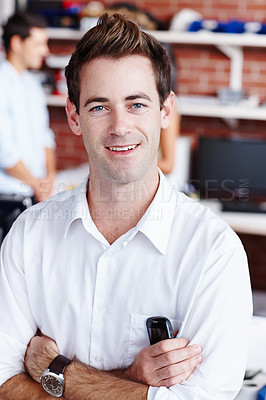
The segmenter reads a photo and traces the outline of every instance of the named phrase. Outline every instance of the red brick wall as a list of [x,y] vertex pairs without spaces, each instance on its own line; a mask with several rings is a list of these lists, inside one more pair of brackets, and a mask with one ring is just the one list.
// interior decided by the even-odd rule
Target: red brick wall
[[[252,20],[261,22],[266,20],[266,3],[262,0],[190,0],[192,1],[184,0],[138,0],[132,1],[126,1],[150,12],[156,17],[163,20],[168,20],[176,13],[185,8],[190,8],[202,14],[204,18],[212,19],[227,20],[235,18],[246,20]],[[101,2],[107,6],[112,5],[121,1],[106,0]],[[87,3],[87,0],[83,1]]]
[[82,138],[73,134],[68,125],[66,117],[65,110],[63,107],[49,107],[50,114],[51,126],[55,134],[57,145],[57,165],[58,169],[65,169],[73,166],[77,166],[87,161],[87,154],[85,150],[83,145]]
[[[179,94],[202,94],[215,95],[219,87],[229,86],[230,60],[214,46],[174,45],[177,60],[179,73],[179,81],[176,89]],[[243,56],[244,58],[242,87],[248,95],[258,95],[265,100],[266,95],[266,54],[265,49],[244,48]]]
[[245,234],[238,235],[239,236],[245,248],[248,257],[250,270],[251,282],[254,289],[266,291],[266,265],[265,261],[266,257],[266,237],[264,236],[251,235]]

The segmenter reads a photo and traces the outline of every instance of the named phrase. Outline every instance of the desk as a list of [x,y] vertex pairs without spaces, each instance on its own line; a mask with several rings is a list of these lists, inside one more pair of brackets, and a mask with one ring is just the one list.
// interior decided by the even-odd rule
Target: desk
[[221,203],[219,201],[211,200],[200,200],[200,204],[201,204],[209,208],[216,214],[227,222],[231,227],[235,231],[239,233],[251,234],[258,235],[262,235],[266,236],[266,213],[254,213],[232,212],[223,212]]

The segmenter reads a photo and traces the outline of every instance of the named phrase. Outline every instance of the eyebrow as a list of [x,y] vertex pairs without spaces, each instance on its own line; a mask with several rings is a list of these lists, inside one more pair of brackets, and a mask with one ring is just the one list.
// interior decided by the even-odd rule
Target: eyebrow
[[99,103],[103,103],[108,102],[108,99],[103,97],[93,97],[95,98],[91,98],[87,99],[84,105],[84,107],[85,107],[91,103],[97,102]]
[[147,101],[152,102],[151,98],[147,95],[146,94],[141,92],[142,93],[137,93],[133,95],[131,95],[126,97],[126,100],[131,100],[142,99],[149,100]]
[[[131,95],[128,96],[124,99],[127,101],[129,100],[144,99],[150,102],[152,102],[151,98],[147,95],[146,94],[141,92],[142,93],[138,93]],[[105,103],[109,101],[109,99],[104,97],[92,97],[88,99],[87,99],[84,105],[84,107],[85,107],[90,104],[95,102],[98,103]]]

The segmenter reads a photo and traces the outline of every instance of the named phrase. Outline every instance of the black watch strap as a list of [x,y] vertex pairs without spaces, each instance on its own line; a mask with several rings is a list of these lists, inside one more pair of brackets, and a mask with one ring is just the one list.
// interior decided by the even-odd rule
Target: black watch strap
[[49,367],[48,367],[51,372],[53,372],[58,375],[61,374],[63,374],[65,369],[71,361],[70,359],[62,355],[58,355],[50,364]]

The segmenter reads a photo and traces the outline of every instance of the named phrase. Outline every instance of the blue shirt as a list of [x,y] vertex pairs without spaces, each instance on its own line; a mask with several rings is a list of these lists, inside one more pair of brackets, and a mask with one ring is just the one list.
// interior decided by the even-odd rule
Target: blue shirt
[[27,195],[32,195],[32,190],[29,186],[17,179],[7,174],[4,169],[13,167],[20,159],[35,178],[44,178],[46,174],[46,165],[45,148],[55,148],[54,136],[49,126],[49,117],[44,94],[41,85],[31,72],[26,71],[21,75],[6,59],[0,63],[0,193],[19,193]]

